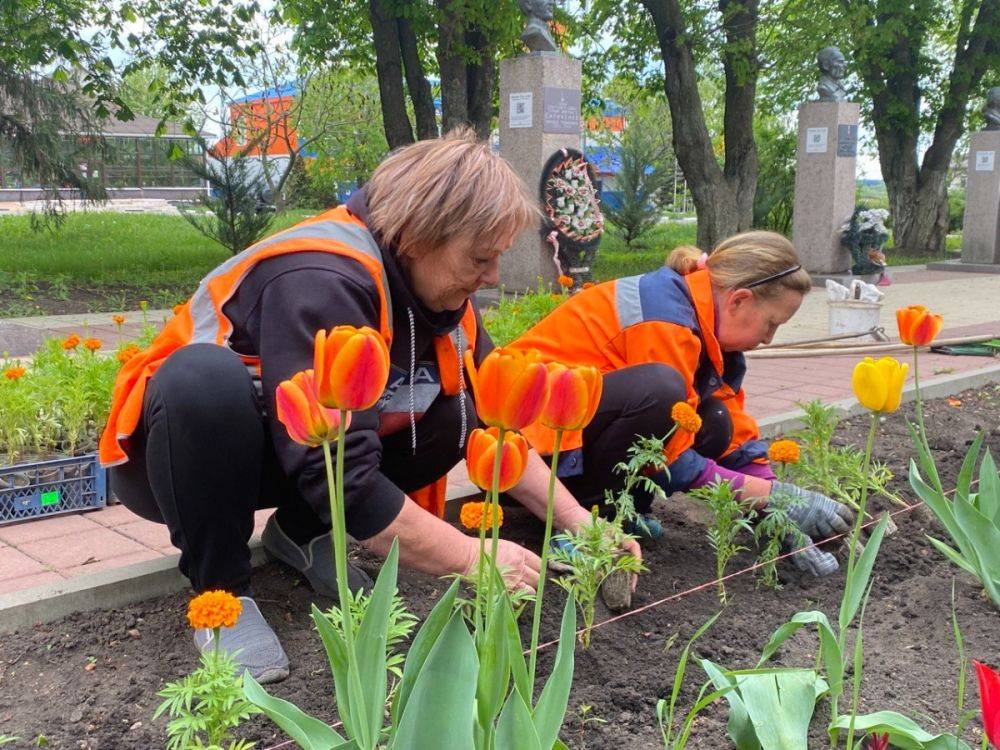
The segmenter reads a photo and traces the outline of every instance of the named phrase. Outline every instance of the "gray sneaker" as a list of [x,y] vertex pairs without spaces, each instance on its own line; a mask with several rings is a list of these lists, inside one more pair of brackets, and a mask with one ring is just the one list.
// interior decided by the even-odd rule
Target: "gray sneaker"
[[[298,545],[286,535],[277,522],[276,515],[272,515],[268,520],[261,537],[264,548],[271,556],[287,564],[304,575],[316,593],[338,600],[337,585],[331,535],[330,531],[313,539],[305,545]],[[361,589],[369,593],[374,585],[370,576],[360,568],[348,562],[348,588],[355,593]]]
[[[275,633],[264,618],[253,598],[241,596],[242,611],[234,628],[220,628],[220,649],[231,654],[238,663],[245,667],[258,682],[263,684],[282,681],[289,676],[289,661]],[[215,647],[212,629],[199,629],[194,632],[194,640],[197,647],[202,652]]]

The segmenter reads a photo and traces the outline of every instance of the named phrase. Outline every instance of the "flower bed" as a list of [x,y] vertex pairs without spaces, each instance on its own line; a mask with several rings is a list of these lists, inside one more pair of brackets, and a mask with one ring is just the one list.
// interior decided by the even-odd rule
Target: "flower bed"
[[[198,662],[184,618],[188,595],[176,594],[113,611],[81,614],[0,640],[0,726],[3,732],[31,740],[43,733],[55,747],[146,748],[163,746],[165,720],[150,721],[162,684],[189,672]],[[562,737],[573,748],[662,748],[655,710],[658,699],[668,696],[682,643],[719,608],[714,586],[697,589],[714,578],[715,559],[691,504],[676,499],[655,509],[667,528],[663,541],[643,546],[649,573],[642,577],[632,608],[647,608],[594,630],[590,650],[577,652],[574,681]],[[954,731],[957,658],[950,615],[952,579],[956,580],[956,609],[968,656],[996,664],[1000,657],[1000,613],[981,593],[981,586],[938,554],[924,534],[944,535],[937,522],[925,508],[904,510],[875,496],[873,508],[896,511],[897,534],[886,538],[875,565],[874,586],[864,622],[865,670],[861,698],[861,711],[892,709],[908,714],[932,731]],[[751,575],[739,575],[726,583],[731,605],[695,646],[696,653],[731,668],[753,667],[771,633],[797,611],[816,608],[834,616],[843,592],[844,573],[817,582],[785,565],[779,567],[783,590],[757,589]],[[291,699],[307,712],[333,722],[330,679],[325,655],[307,615],[313,592],[286,568],[268,564],[254,578],[257,597],[290,655],[292,676],[269,690],[275,695]],[[984,429],[993,454],[1000,452],[1000,390],[994,386],[927,403],[925,413],[930,441],[945,486],[953,488],[961,461],[976,431]],[[896,474],[890,488],[910,503],[916,502],[904,476],[914,449],[903,418],[913,419],[912,409],[891,414],[881,426],[874,454]],[[727,706],[719,701],[697,719],[689,748],[726,748]],[[409,571],[400,571],[400,592],[418,616],[424,616],[447,584]],[[508,507],[503,535],[538,547],[542,526]],[[775,661],[786,666],[810,663],[816,638],[804,633],[786,643]],[[285,740],[271,722],[255,716],[239,733],[258,742],[261,750]],[[563,594],[558,587],[548,586],[542,644],[557,636]],[[837,434],[836,443],[862,445],[869,425],[867,417],[844,422]],[[680,699],[682,711],[688,708],[704,676],[692,661]],[[810,747],[824,747],[824,705],[817,708]],[[555,647],[540,651],[539,677],[548,676]],[[974,678],[970,678],[966,708],[979,707]],[[734,571],[746,566],[752,557],[744,552],[729,567]],[[978,726],[974,718],[965,739],[975,747]],[[373,571],[374,561],[362,552],[362,562]],[[522,617],[522,633],[530,629],[530,618]],[[598,622],[611,616],[599,610]]]

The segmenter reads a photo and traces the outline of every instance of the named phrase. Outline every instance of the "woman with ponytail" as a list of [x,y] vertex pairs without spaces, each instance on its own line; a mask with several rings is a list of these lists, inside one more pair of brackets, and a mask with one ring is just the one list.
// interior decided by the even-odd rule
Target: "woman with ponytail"
[[[774,232],[754,231],[730,237],[708,254],[690,246],[672,250],[664,267],[649,273],[598,284],[571,297],[514,343],[513,347],[538,350],[543,357],[569,364],[596,366],[603,374],[603,395],[595,418],[582,432],[563,436],[558,477],[585,507],[602,500],[605,490],[620,488],[624,478],[614,470],[637,436],[664,436],[673,426],[672,405],[683,401],[698,411],[702,424],[695,434],[678,428],[664,448],[669,470],[651,477],[667,495],[726,480],[757,508],[766,505],[773,492],[798,498],[790,514],[804,535],[816,540],[847,531],[853,515],[848,508],[821,494],[778,482],[767,461],[767,445],[759,440],[758,424],[744,410],[743,378],[746,370],[744,352],[771,341],[776,331],[796,313],[812,283],[789,240]],[[822,577],[838,568],[836,557],[811,546],[792,557],[798,568]],[[653,496],[636,498],[637,511],[646,519],[640,530],[655,539],[663,530],[649,514]],[[525,432],[539,454],[552,453],[552,432],[536,425]]]

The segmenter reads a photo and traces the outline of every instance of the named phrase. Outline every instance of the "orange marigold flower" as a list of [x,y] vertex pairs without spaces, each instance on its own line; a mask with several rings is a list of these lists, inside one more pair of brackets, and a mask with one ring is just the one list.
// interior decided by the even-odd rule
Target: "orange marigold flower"
[[139,353],[141,349],[135,344],[129,344],[117,352],[116,356],[117,360],[123,364]]
[[564,288],[572,288],[575,282],[574,282],[573,278],[567,275],[560,275],[558,278],[558,284]]
[[671,410],[671,417],[678,428],[687,432],[694,434],[698,432],[702,425],[702,420],[694,408],[690,406],[687,402],[682,401],[674,404]]
[[780,463],[797,463],[800,458],[800,447],[795,441],[789,440],[778,440],[769,447],[767,455],[770,460]]
[[242,610],[242,604],[240,600],[230,593],[222,590],[205,591],[190,601],[188,609],[187,617],[191,627],[197,629],[213,629],[221,627],[234,627]]
[[74,349],[80,344],[81,340],[78,334],[73,333],[66,338],[62,342],[62,348],[68,351]]
[[24,367],[18,366],[12,366],[4,371],[4,377],[9,380],[13,381],[22,377],[26,371]]
[[[485,502],[467,502],[462,507],[460,511],[460,521],[466,529],[478,531],[486,513],[486,507],[492,504]],[[498,528],[502,526],[503,522],[503,511],[502,507],[498,505],[496,509],[496,514],[489,514],[498,520]],[[486,530],[492,529],[492,518],[487,517],[486,522]]]
[[90,351],[95,352],[102,347],[102,343],[100,339],[94,338],[87,338],[83,343],[84,347]]
[[117,314],[112,316],[113,322],[119,327],[123,325],[125,321],[125,315]]

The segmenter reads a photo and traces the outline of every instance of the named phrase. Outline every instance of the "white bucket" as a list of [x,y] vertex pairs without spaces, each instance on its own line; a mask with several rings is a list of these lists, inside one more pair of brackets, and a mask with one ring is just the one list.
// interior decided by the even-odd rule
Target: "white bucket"
[[[873,302],[862,300],[828,300],[828,331],[830,335],[857,334],[865,333],[878,326],[883,302]],[[863,341],[879,340],[872,336],[859,338]]]

